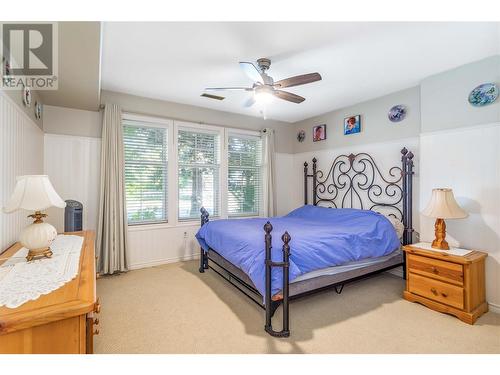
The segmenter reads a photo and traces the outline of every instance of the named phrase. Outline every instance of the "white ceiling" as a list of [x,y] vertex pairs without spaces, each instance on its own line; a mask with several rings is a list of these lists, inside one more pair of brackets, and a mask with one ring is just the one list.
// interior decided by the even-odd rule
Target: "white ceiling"
[[499,23],[268,23],[123,23],[107,22],[103,27],[102,85],[103,89],[260,117],[259,107],[245,108],[241,105],[251,94],[243,92],[224,92],[225,100],[217,101],[200,97],[205,87],[222,86],[251,86],[252,82],[239,70],[238,61],[254,61],[261,56],[271,58],[272,64],[268,73],[276,80],[295,75],[318,71],[323,76],[322,81],[288,90],[305,97],[306,101],[296,104],[274,99],[266,108],[266,118],[294,122],[406,88],[418,85],[423,78],[457,66],[499,53]]

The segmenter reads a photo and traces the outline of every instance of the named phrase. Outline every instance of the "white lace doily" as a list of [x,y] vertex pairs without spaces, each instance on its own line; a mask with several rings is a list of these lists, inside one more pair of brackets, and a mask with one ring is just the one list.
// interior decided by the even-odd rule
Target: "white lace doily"
[[51,249],[53,253],[52,258],[44,258],[27,262],[25,258],[29,250],[23,247],[17,252],[6,262],[0,265],[0,306],[4,305],[9,308],[15,308],[31,300],[34,300],[59,288],[76,277],[79,266],[79,261],[84,237],[72,235],[58,235],[51,245]]

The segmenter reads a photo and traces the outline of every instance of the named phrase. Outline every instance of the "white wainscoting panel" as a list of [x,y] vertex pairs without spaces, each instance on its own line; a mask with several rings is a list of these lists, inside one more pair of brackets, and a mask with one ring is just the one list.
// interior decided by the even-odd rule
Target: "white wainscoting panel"
[[[49,177],[55,189],[64,200],[71,199],[82,202],[84,207],[83,224],[83,229],[96,230],[97,222],[99,195],[100,163],[100,148],[101,140],[97,138],[50,134],[45,134],[44,140],[45,144],[44,166],[45,172]],[[50,221],[60,233],[64,230],[64,209],[56,208],[47,209],[50,216]]]
[[[424,208],[430,198],[432,189],[439,187],[448,187],[453,189],[456,200],[469,215],[466,219],[454,220],[447,220],[447,239],[450,244],[487,252],[489,256],[486,260],[486,288],[487,300],[493,307],[500,306],[500,123],[421,134],[421,168],[420,209]],[[428,242],[434,238],[434,219],[421,216],[421,239]]]
[[[43,174],[43,132],[25,113],[2,92],[0,91],[0,196],[0,207],[4,206],[14,189],[17,176],[31,174]],[[21,231],[31,221],[25,217],[30,213],[23,210],[8,214],[0,212],[0,252],[16,242]]]
[[128,246],[128,255],[129,269],[135,269],[153,266],[168,263],[194,259],[199,257],[200,248],[195,236],[199,228],[199,224],[194,223],[192,224],[186,224],[173,227],[157,226],[152,225],[142,228],[138,226],[129,227]]

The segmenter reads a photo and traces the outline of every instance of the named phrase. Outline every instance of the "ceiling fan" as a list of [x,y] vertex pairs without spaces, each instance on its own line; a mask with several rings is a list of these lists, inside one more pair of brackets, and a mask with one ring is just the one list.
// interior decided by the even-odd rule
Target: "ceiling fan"
[[287,91],[280,90],[283,88],[298,86],[318,81],[322,79],[320,73],[312,73],[290,77],[276,82],[266,73],[271,64],[271,60],[266,58],[261,58],[257,60],[258,69],[252,62],[240,62],[239,65],[248,77],[254,82],[252,87],[232,87],[206,88],[205,91],[244,91],[253,92],[253,95],[244,104],[245,107],[250,107],[258,101],[266,102],[270,98],[274,97],[298,104],[304,101],[305,98]]

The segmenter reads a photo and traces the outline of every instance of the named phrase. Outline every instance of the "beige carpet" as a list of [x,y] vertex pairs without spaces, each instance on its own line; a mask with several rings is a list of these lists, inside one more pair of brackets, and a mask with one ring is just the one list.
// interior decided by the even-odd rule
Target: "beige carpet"
[[[263,332],[264,312],[211,270],[199,275],[197,262],[192,261],[133,271],[126,274],[98,279],[97,289],[103,307],[100,316],[100,334],[95,339],[95,353],[500,353],[500,315],[490,312],[479,319],[473,327],[450,316],[434,312],[420,305],[402,300],[403,281],[387,273],[347,285],[341,295],[329,291],[294,301],[290,305],[292,337],[285,339],[275,339]],[[276,328],[280,326],[281,312],[280,308],[273,319]]]

